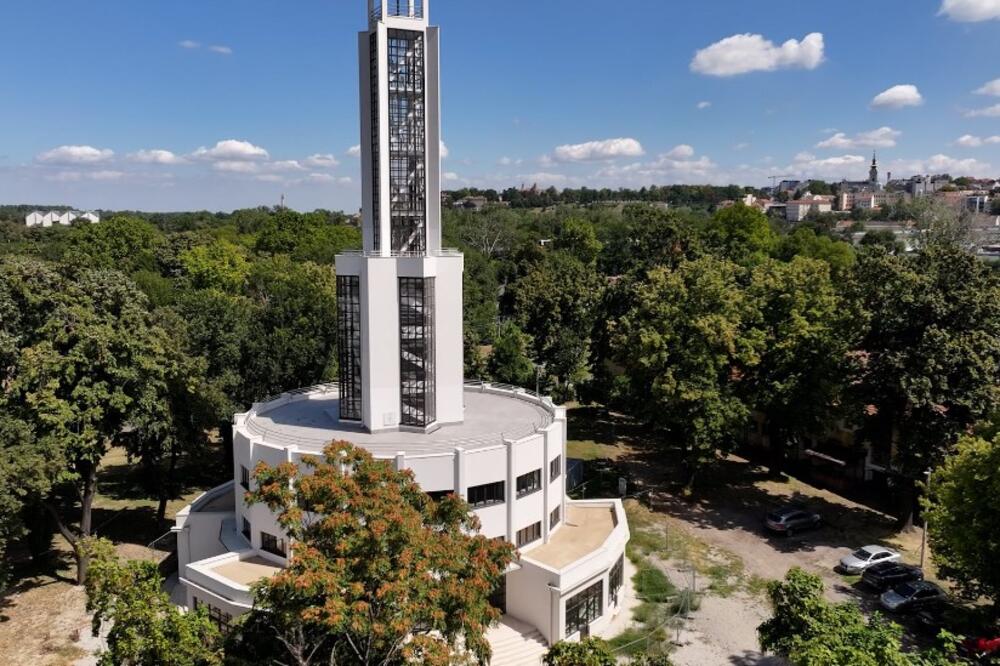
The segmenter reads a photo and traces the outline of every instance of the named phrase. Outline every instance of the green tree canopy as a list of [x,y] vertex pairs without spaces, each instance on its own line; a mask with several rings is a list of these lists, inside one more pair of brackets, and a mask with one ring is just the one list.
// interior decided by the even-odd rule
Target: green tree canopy
[[773,252],[777,246],[779,238],[773,229],[767,216],[758,209],[739,203],[717,211],[705,230],[706,244],[722,256],[744,266],[759,263]]
[[535,367],[527,352],[528,339],[516,325],[510,322],[506,322],[502,325],[487,362],[487,373],[495,381],[522,387],[533,387],[535,380]]

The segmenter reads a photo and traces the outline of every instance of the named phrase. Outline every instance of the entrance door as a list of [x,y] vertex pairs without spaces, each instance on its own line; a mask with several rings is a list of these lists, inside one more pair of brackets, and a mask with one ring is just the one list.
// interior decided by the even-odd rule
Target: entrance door
[[505,573],[497,587],[489,597],[489,603],[506,615],[507,610],[506,601],[506,575]]

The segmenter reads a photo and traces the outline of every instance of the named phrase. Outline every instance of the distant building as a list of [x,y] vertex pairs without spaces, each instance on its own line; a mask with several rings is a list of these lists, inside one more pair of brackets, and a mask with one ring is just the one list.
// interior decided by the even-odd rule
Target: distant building
[[481,196],[468,196],[454,202],[453,207],[459,209],[478,211],[486,207],[489,203],[488,198]]
[[100,223],[100,216],[93,212],[65,211],[50,211],[48,212],[36,211],[27,215],[25,221],[26,226],[31,227],[41,227],[46,228],[54,226],[70,226],[74,221],[81,220],[85,220],[91,223]]
[[785,206],[785,210],[786,220],[790,222],[799,222],[803,220],[811,213],[821,214],[833,212],[833,197],[828,195],[814,195],[807,193],[801,199],[788,201]]

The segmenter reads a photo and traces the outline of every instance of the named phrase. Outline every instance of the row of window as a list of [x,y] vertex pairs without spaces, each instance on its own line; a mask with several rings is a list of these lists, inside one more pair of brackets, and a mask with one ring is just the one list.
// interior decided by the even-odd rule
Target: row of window
[[[287,557],[287,547],[285,539],[272,534],[261,531],[261,550],[282,557]],[[243,516],[241,533],[248,541],[252,541],[252,526],[249,520]]]
[[206,607],[209,618],[221,633],[228,633],[232,620],[232,615],[210,604],[200,600],[196,597],[193,597],[193,610],[197,611],[200,607]]
[[[589,624],[603,615],[603,581],[598,581],[566,601],[566,623],[565,634],[568,638],[579,631],[582,639],[589,635]],[[615,606],[619,605],[620,593],[623,586],[624,568],[624,554],[618,560],[609,573],[608,586],[608,600],[610,605]]]
[[519,548],[538,540],[542,537],[542,526],[541,522],[537,522],[518,531],[516,535],[516,546]]

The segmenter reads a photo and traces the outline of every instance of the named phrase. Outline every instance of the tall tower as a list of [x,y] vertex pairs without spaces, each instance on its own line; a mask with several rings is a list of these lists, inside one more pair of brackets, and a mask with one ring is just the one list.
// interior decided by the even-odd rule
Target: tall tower
[[879,189],[879,182],[877,158],[877,153],[873,152],[873,158],[869,174],[869,185],[874,189]]
[[363,252],[337,257],[339,325],[340,421],[355,421],[371,432],[399,429],[431,430],[463,419],[462,288],[463,256],[441,248],[439,30],[428,23],[429,0],[368,0],[368,30],[359,34]]

